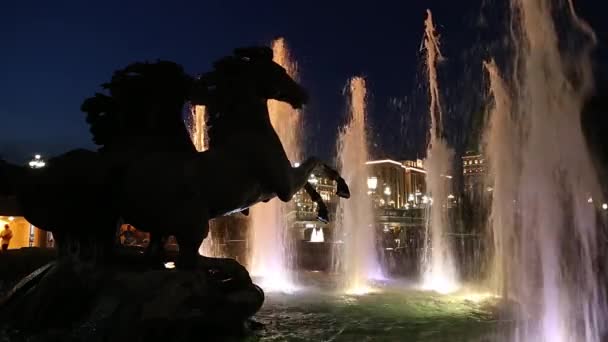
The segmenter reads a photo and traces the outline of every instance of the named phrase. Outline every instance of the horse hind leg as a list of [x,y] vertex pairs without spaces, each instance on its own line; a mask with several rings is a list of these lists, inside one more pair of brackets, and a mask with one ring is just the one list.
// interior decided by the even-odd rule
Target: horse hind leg
[[146,249],[145,256],[148,264],[153,268],[157,268],[161,267],[165,242],[166,242],[166,238],[163,234],[157,233],[150,233],[149,243]]
[[196,268],[199,260],[199,249],[205,238],[207,237],[209,228],[208,220],[204,219],[202,226],[198,224],[191,226],[184,226],[183,228],[176,230],[179,232],[175,235],[179,248],[179,255],[177,264],[178,268],[191,270]]

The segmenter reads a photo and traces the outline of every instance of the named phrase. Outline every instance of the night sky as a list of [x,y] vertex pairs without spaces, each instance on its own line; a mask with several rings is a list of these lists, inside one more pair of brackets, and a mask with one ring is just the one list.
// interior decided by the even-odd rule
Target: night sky
[[[345,101],[342,91],[348,78],[356,74],[367,77],[370,94],[370,119],[373,150],[376,157],[410,158],[423,157],[426,129],[426,92],[420,48],[426,8],[432,9],[442,40],[442,49],[446,59],[440,71],[448,137],[460,151],[465,149],[472,114],[482,109],[483,85],[480,62],[503,43],[498,33],[505,24],[499,21],[506,0],[483,1],[479,0],[304,1],[54,1],[0,1],[0,128],[0,156],[19,162],[35,153],[53,155],[78,147],[93,148],[83,114],[79,110],[82,100],[100,90],[99,85],[109,79],[113,71],[135,61],[165,59],[181,63],[191,75],[209,70],[212,61],[230,52],[234,47],[268,43],[277,36],[285,37],[299,65],[302,82],[311,93],[311,103],[306,107],[305,118],[308,153],[331,159],[336,134],[345,117]],[[608,25],[603,19],[606,5],[600,0],[578,0],[579,14],[590,21],[604,45]]]

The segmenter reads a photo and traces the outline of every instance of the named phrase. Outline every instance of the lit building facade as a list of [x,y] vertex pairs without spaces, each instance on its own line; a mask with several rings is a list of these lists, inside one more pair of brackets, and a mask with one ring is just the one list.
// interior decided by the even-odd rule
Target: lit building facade
[[8,224],[13,233],[13,237],[10,241],[9,245],[9,249],[17,249],[25,247],[53,247],[54,245],[52,234],[37,228],[28,222],[20,213],[14,197],[0,197],[0,230],[3,229],[6,224]]
[[467,151],[462,158],[463,164],[464,190],[465,196],[471,199],[479,197],[486,191],[492,191],[492,187],[485,188],[485,177],[487,168],[485,159],[482,154],[471,151]]
[[370,178],[368,180],[368,186],[370,195],[374,197],[374,203],[376,207],[385,208],[407,209],[417,207],[423,203],[423,197],[425,197],[426,187],[425,179],[426,175],[422,160],[400,162],[388,159],[372,161],[365,163],[368,165]]

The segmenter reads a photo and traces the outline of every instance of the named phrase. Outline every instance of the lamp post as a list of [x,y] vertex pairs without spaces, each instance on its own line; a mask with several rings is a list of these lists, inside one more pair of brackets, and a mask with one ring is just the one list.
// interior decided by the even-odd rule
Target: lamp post
[[46,166],[46,163],[42,159],[40,154],[36,154],[34,157],[28,164],[30,168],[37,169],[42,168]]
[[391,204],[391,199],[390,199],[392,192],[390,187],[389,186],[385,186],[384,193],[386,196],[386,202],[387,206],[390,206]]
[[375,207],[376,205],[376,191],[378,183],[378,178],[376,177],[368,177],[367,182],[368,189],[368,193],[371,197],[372,195],[372,201]]

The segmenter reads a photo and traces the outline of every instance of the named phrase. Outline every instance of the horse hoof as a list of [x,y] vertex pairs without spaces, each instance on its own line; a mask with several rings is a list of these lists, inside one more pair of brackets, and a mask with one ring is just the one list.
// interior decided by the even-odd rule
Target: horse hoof
[[329,214],[327,208],[322,207],[318,209],[317,216],[317,220],[318,220],[323,223],[329,223]]
[[351,196],[349,188],[344,179],[340,178],[337,182],[337,188],[336,193],[339,197],[347,199]]

